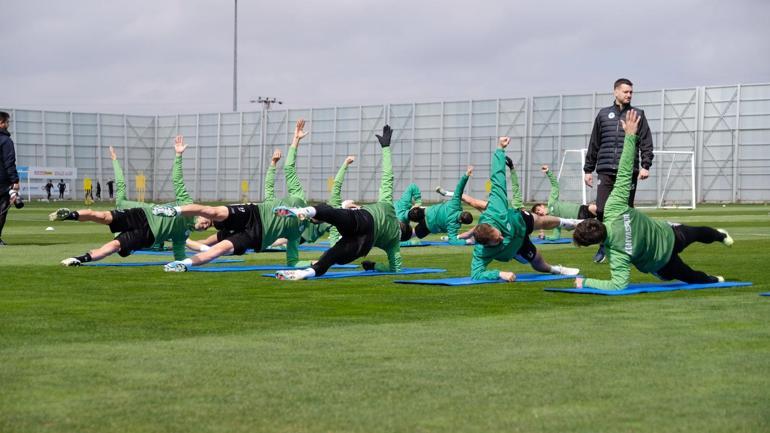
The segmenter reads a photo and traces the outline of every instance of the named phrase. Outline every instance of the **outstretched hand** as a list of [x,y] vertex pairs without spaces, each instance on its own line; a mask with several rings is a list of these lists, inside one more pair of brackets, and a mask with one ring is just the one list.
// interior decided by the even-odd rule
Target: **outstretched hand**
[[584,280],[584,278],[578,277],[576,278],[574,283],[576,288],[581,289],[583,288]]
[[499,137],[499,141],[498,143],[499,147],[504,149],[509,145],[510,141],[510,137],[505,136],[503,137]]
[[356,158],[352,155],[348,155],[344,161],[344,163],[347,167],[348,166],[354,162]]
[[295,128],[294,139],[294,144],[298,144],[300,140],[304,138],[308,133],[309,132],[304,131],[305,121],[305,120],[301,118],[297,120]]
[[109,148],[110,156],[113,161],[117,160],[117,155],[113,147],[114,146],[109,146]]
[[174,148],[177,155],[182,155],[185,150],[188,146],[188,145],[184,143],[184,139],[182,135],[177,135],[175,138]]
[[640,118],[636,111],[632,109],[627,112],[625,118],[620,120],[626,135],[636,135],[640,122]]
[[467,168],[466,173],[467,176],[472,176],[474,167],[471,165],[470,164]]
[[275,149],[272,155],[271,160],[271,164],[274,165],[281,159],[282,155],[282,153],[280,149]]
[[516,278],[516,274],[512,272],[505,272],[501,271],[500,273],[499,271],[499,278],[508,282],[515,282]]
[[542,165],[541,168],[541,170],[544,174],[548,172],[549,170],[549,166],[547,165]]
[[382,135],[376,135],[377,138],[381,146],[381,147],[386,148],[384,147],[389,147],[391,143],[391,137],[393,132],[392,128],[388,125],[387,124],[383,127],[383,131]]

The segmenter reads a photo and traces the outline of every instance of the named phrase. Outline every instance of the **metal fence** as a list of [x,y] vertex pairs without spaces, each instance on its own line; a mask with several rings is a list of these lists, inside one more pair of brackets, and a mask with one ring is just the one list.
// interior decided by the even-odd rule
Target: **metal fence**
[[[195,201],[241,201],[241,182],[248,181],[248,200],[262,200],[263,178],[273,148],[287,148],[296,120],[305,117],[310,133],[300,147],[297,168],[311,201],[323,201],[328,197],[329,181],[346,155],[358,156],[348,173],[343,196],[363,201],[375,200],[378,193],[380,153],[375,136],[386,122],[394,128],[393,157],[397,194],[411,181],[430,192],[437,184],[451,190],[468,163],[477,167],[466,192],[483,197],[491,158],[498,136],[508,135],[513,139],[507,153],[517,165],[526,201],[546,200],[550,186],[539,170],[541,163],[557,167],[564,150],[586,148],[597,110],[612,103],[612,94],[598,93],[477,100],[227,113],[146,116],[5,109],[12,114],[11,132],[16,144],[18,165],[76,167],[80,178],[90,177],[103,183],[113,175],[107,146],[114,145],[130,182],[129,194],[135,196],[134,176],[142,173],[147,179],[146,199],[160,202],[174,195],[170,179],[174,136],[180,133],[190,145],[185,155],[185,179]],[[644,109],[654,136],[655,150],[695,151],[696,195],[698,202],[770,202],[770,83],[640,91],[634,94],[633,105]],[[650,179],[640,183],[637,203],[656,203],[663,190],[664,174],[654,163]],[[579,164],[568,165],[561,179],[564,199],[579,201],[581,177]],[[674,173],[674,182],[664,187],[673,202],[690,196],[689,169]],[[276,193],[286,191],[279,173]],[[82,196],[82,182],[76,182],[76,195]],[[434,196],[427,191],[423,196],[429,200]]]

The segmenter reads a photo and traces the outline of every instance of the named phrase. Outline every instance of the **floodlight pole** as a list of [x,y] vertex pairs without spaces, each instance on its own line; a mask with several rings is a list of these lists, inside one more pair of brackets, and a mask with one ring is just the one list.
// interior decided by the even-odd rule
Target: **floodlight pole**
[[234,55],[233,78],[233,107],[232,111],[237,113],[237,38],[238,34],[237,29],[237,0],[234,0]]

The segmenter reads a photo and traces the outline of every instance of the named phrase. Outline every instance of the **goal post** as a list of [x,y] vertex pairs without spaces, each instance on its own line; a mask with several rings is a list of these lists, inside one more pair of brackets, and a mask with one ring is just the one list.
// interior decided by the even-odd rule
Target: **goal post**
[[[655,151],[654,165],[647,180],[639,182],[636,198],[637,202],[654,203],[650,206],[636,206],[640,208],[657,208],[664,209],[677,208],[696,209],[695,160],[695,151]],[[580,149],[564,149],[562,156],[557,177],[560,181],[562,200],[587,204],[594,199],[591,191],[583,181],[583,168],[586,156],[586,148]]]

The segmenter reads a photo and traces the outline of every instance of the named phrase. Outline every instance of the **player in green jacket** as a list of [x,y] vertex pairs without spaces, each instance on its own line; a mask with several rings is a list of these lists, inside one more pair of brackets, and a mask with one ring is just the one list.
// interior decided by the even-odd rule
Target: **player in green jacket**
[[[550,171],[548,165],[542,165],[541,170],[549,179],[551,186],[551,190],[547,204],[540,203],[534,204],[531,210],[533,213],[540,216],[551,215],[566,218],[577,219],[581,220],[596,217],[596,204],[582,205],[559,200],[560,189],[559,182],[555,175]],[[540,237],[549,240],[561,239],[561,229],[557,227],[553,229],[551,235],[546,236],[542,230]]]
[[377,137],[382,148],[382,176],[378,202],[355,209],[336,209],[326,204],[311,207],[297,208],[278,206],[275,209],[276,214],[286,217],[293,216],[298,218],[286,218],[290,220],[302,220],[312,218],[332,224],[337,228],[341,236],[338,242],[321,256],[318,261],[309,268],[301,270],[276,271],[276,278],[282,279],[297,280],[323,275],[333,264],[346,264],[358,258],[367,256],[372,247],[382,248],[388,255],[388,265],[366,261],[361,264],[367,270],[398,272],[401,268],[402,261],[400,251],[400,240],[408,240],[412,234],[412,228],[398,219],[396,215],[392,197],[393,185],[393,176],[390,145],[392,130],[387,124],[383,129],[383,134]]
[[408,215],[409,220],[418,223],[413,230],[418,238],[423,238],[429,234],[446,233],[448,242],[452,245],[460,245],[471,244],[472,240],[462,239],[458,239],[458,234],[462,224],[469,224],[473,222],[473,216],[468,212],[462,210],[462,204],[461,199],[465,187],[469,178],[472,174],[473,166],[468,166],[466,174],[462,176],[455,189],[453,196],[450,200],[440,204],[426,207],[417,206],[409,210]]
[[630,284],[630,268],[632,264],[641,272],[653,274],[664,280],[678,280],[689,283],[710,283],[724,281],[723,277],[710,275],[691,269],[678,255],[693,242],[709,243],[718,242],[731,247],[733,240],[726,231],[707,227],[693,227],[654,220],[628,205],[628,197],[631,191],[634,157],[636,153],[637,133],[640,119],[635,110],[629,110],[621,124],[626,134],[618,169],[616,183],[605,205],[604,222],[594,219],[588,219],[578,224],[573,234],[573,240],[579,247],[603,243],[609,260],[611,280],[604,280],[576,278],[575,284],[577,288],[590,287],[603,290],[623,290]]
[[[71,257],[60,261],[63,266],[78,266],[84,263],[100,260],[116,252],[124,258],[137,250],[150,247],[171,239],[174,256],[177,260],[185,259],[185,245],[191,230],[206,230],[211,224],[209,220],[180,217],[171,219],[158,217],[152,214],[152,205],[138,202],[129,202],[126,198],[123,174],[114,151],[110,146],[110,151],[116,176],[117,190],[116,204],[120,207],[113,211],[95,211],[88,209],[73,211],[62,207],[48,216],[50,220],[66,220],[89,221],[109,225],[112,233],[119,233],[116,238],[99,248],[92,250],[81,256]],[[182,155],[187,146],[183,143],[183,137],[178,136],[175,141],[176,154],[172,171],[172,179],[178,204],[192,203],[192,199],[187,192],[183,179],[183,164]],[[129,208],[122,208],[122,207],[135,205]]]
[[479,223],[473,231],[476,242],[471,263],[471,278],[482,280],[498,280],[515,281],[516,275],[512,272],[488,270],[487,266],[494,260],[505,262],[515,259],[523,263],[529,263],[536,271],[567,275],[575,275],[580,271],[577,269],[548,264],[530,241],[529,234],[535,229],[548,229],[560,226],[564,228],[573,228],[577,221],[547,216],[536,218],[527,211],[509,207],[505,174],[505,149],[510,142],[510,137],[500,137],[499,147],[493,155],[490,177],[491,187],[487,208],[479,218]]

